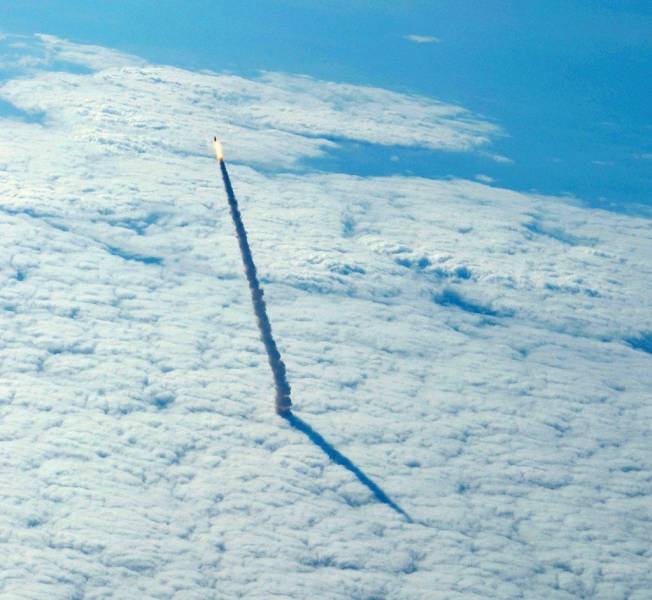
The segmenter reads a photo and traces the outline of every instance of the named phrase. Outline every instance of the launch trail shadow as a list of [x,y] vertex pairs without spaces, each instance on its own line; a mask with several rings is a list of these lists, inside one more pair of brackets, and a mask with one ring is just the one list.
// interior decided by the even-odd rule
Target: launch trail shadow
[[409,515],[397,504],[355,464],[337,450],[309,425],[290,411],[291,401],[291,390],[287,379],[286,368],[274,338],[264,299],[264,294],[260,283],[237,200],[235,196],[219,142],[214,138],[216,153],[222,175],[231,215],[239,245],[242,260],[250,290],[252,303],[261,339],[265,348],[274,380],[276,395],[276,409],[278,414],[287,420],[290,425],[303,433],[335,463],[349,470],[374,496],[378,501],[384,503],[402,516],[409,522],[413,522]]
[[307,423],[295,415],[290,410],[280,414],[292,427],[302,432],[317,446],[335,463],[345,468],[353,474],[374,496],[378,501],[385,504],[405,518],[409,523],[413,522],[412,518],[395,502],[372,480],[358,467],[348,458],[341,453]]

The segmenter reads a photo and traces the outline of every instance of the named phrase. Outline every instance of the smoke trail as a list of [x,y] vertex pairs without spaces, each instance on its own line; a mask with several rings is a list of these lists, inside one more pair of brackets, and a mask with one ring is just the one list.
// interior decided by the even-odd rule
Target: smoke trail
[[413,522],[410,516],[397,504],[371,479],[349,459],[337,450],[309,425],[291,412],[290,386],[287,380],[286,369],[272,334],[271,325],[268,317],[261,287],[257,277],[257,273],[247,236],[223,157],[221,146],[215,138],[216,156],[219,162],[233,222],[235,227],[246,275],[251,293],[252,302],[262,340],[266,349],[270,366],[273,374],[276,392],[276,412],[287,420],[291,426],[303,433],[335,463],[349,470],[362,484],[368,488],[377,500],[385,504],[401,515],[409,522]]
[[295,428],[302,432],[316,445],[325,452],[330,459],[335,463],[347,469],[364,485],[371,491],[377,500],[387,505],[400,514],[409,522],[413,522],[410,516],[395,502],[372,480],[358,467],[349,459],[343,455],[328,442],[316,431],[311,426],[288,410],[281,415]]
[[268,360],[274,379],[276,394],[276,410],[279,415],[283,415],[289,411],[292,404],[290,396],[290,386],[287,380],[286,369],[274,339],[263,296],[263,292],[257,277],[257,272],[249,245],[246,231],[244,227],[238,205],[223,158],[218,154],[219,162],[233,222],[235,227],[245,271],[251,294],[252,302],[261,338],[267,352]]

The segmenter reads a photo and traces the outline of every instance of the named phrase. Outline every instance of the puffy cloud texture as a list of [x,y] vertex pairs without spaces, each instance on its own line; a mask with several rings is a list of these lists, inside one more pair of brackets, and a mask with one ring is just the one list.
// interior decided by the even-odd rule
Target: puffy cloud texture
[[[465,151],[486,143],[499,129],[458,107],[385,91],[274,73],[253,79],[153,65],[112,51],[46,37],[2,39],[4,57],[22,68],[0,86],[0,98],[16,107],[0,128],[0,545],[2,598],[506,598],[645,597],[652,584],[649,540],[652,536],[650,424],[652,420],[652,224],[649,220],[583,208],[563,199],[523,194],[462,180],[440,181],[406,177],[364,178],[334,173],[282,172],[336,146],[338,138]],[[273,387],[255,325],[217,167],[204,138],[222,134],[271,319],[290,376],[297,413],[369,476],[414,519],[409,524],[274,413]]]

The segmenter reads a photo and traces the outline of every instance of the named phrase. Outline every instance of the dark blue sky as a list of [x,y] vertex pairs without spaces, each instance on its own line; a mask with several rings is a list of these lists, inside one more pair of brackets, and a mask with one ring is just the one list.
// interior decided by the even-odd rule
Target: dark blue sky
[[[122,49],[156,62],[248,74],[261,70],[296,72],[339,81],[370,84],[423,94],[462,105],[500,124],[508,135],[493,144],[491,152],[511,157],[513,164],[498,163],[484,155],[452,154],[354,145],[318,166],[362,173],[411,172],[424,175],[472,177],[479,172],[493,177],[497,184],[518,189],[574,194],[594,204],[625,209],[637,203],[652,205],[652,142],[652,1],[536,0],[519,2],[492,0],[388,1],[336,0],[321,2],[290,0],[243,2],[156,0],[100,2],[73,0],[0,0],[1,29],[10,33],[47,32],[79,42],[89,42]],[[406,34],[435,35],[440,43],[416,44],[403,38]],[[388,154],[400,156],[400,162],[386,161]]]

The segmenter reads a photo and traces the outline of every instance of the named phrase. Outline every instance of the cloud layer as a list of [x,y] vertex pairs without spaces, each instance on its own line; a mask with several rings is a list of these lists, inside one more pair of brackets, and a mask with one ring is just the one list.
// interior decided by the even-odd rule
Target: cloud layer
[[[472,149],[486,144],[500,132],[498,127],[473,115],[461,107],[375,88],[319,81],[306,77],[267,72],[255,80],[229,75],[190,72],[169,67],[144,64],[141,60],[105,50],[73,44],[43,35],[40,43],[26,42],[34,62],[52,64],[73,72],[33,72],[28,79],[13,80],[3,84],[2,97],[28,112],[47,111],[51,126],[63,125],[74,139],[93,145],[101,152],[151,153],[157,148],[167,151],[194,153],[205,151],[203,133],[210,139],[217,126],[225,140],[239,139],[229,158],[277,166],[290,164],[302,158],[318,155],[325,149],[334,147],[333,139],[343,138],[378,144],[417,145],[429,148],[458,151]],[[100,63],[105,67],[80,75],[79,68],[96,69]]]
[[[112,51],[44,37],[11,50],[25,59],[22,73],[1,84],[0,97],[33,118],[2,119],[0,130],[0,446],[0,538],[4,552],[0,596],[35,598],[264,598],[582,597],[643,597],[650,587],[652,461],[649,449],[652,309],[651,221],[582,208],[562,199],[517,193],[469,181],[274,172],[322,151],[339,138],[457,149],[474,148],[497,131],[461,109],[395,93],[278,74],[254,80],[152,65]],[[272,387],[254,321],[215,161],[201,138],[223,131],[228,153],[246,163],[230,168],[299,414],[382,487],[415,521],[409,524],[274,413]]]

